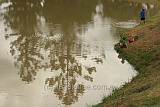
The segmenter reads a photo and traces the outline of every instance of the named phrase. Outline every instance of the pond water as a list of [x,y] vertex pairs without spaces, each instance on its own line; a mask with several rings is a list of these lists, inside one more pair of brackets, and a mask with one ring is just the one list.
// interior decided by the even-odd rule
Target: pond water
[[116,27],[120,27],[129,28],[138,25],[139,21],[139,13],[142,7],[147,9],[147,17],[149,17],[160,12],[157,5],[147,4],[143,3],[141,4],[134,2],[127,2],[123,0],[22,0],[1,0],[0,3],[0,107],[68,107],[83,107],[99,103],[103,97],[111,94],[112,90],[129,81],[132,77],[136,75],[136,72],[131,65],[117,54],[114,49],[114,44],[118,42],[119,38],[116,34]]

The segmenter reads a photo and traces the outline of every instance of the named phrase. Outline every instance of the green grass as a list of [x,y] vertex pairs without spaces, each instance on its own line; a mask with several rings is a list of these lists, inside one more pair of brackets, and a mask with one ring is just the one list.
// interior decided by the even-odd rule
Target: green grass
[[[117,45],[115,47],[115,50],[120,54],[122,54],[120,55],[124,57],[122,58],[124,58],[132,65],[134,65],[135,71],[136,69],[139,73],[143,73],[147,71],[150,71],[149,69],[147,70],[146,68],[152,61],[159,60],[156,58],[158,57],[151,53],[154,53],[152,49],[151,51],[137,50],[140,51],[136,54],[132,54],[128,54],[124,51],[122,51],[124,50]],[[136,59],[135,56],[135,55],[136,55]]]

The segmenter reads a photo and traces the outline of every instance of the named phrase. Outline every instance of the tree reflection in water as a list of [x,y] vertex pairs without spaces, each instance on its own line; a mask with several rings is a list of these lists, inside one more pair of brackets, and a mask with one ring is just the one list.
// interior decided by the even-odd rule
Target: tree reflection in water
[[[78,96],[83,94],[85,90],[84,86],[80,81],[76,80],[81,77],[82,78],[86,79],[88,81],[94,81],[90,79],[89,78],[93,78],[91,76],[82,74],[82,64],[80,64],[76,58],[77,57],[73,54],[71,53],[75,53],[80,54],[82,49],[81,48],[81,43],[75,35],[74,29],[72,26],[64,25],[62,29],[63,33],[62,39],[61,37],[60,40],[53,45],[53,44],[49,46],[44,46],[50,48],[50,56],[49,54],[50,64],[51,69],[53,72],[57,72],[53,77],[49,78],[46,79],[45,83],[48,87],[52,87],[55,94],[65,105],[70,105],[75,102],[78,101]],[[48,50],[47,48],[46,50]],[[85,77],[89,77],[87,78]]]
[[9,12],[8,10],[4,15],[5,23],[6,27],[5,30],[6,32],[9,31],[9,28],[14,31],[10,34],[6,34],[5,38],[7,39],[11,39],[13,41],[10,43],[11,47],[10,45],[11,50],[10,51],[11,53],[14,57],[15,61],[15,65],[19,70],[18,74],[19,74],[23,81],[27,81],[28,82],[33,81],[34,78],[38,70],[41,69],[42,64],[39,62],[44,59],[42,54],[40,52],[40,48],[38,47],[39,43],[39,40],[42,39],[42,38],[36,35],[34,30],[37,23],[36,22],[36,13],[33,9],[38,8],[38,2],[36,1],[33,2],[35,5],[34,4],[32,8],[32,3],[27,2],[26,4],[16,1],[18,0],[14,0],[10,6],[8,8]]
[[78,101],[78,97],[81,93],[81,96],[84,92],[84,88],[83,84],[81,84],[77,83],[77,78],[80,76],[82,76],[82,66],[78,63],[76,62],[75,58],[70,55],[66,55],[68,56],[61,56],[59,57],[59,61],[58,61],[59,63],[60,73],[56,76],[49,78],[46,79],[45,84],[48,85],[48,86],[53,88],[54,86],[54,92],[58,97],[64,104],[69,105],[75,102],[76,101]]
[[[54,87],[54,92],[61,101],[66,105],[70,105],[78,100],[78,96],[83,94],[85,90],[84,86],[81,82],[77,82],[79,77],[91,82],[93,81],[92,72],[96,72],[96,68],[93,66],[87,66],[83,65],[76,60],[76,55],[82,55],[82,43],[81,39],[79,39],[77,35],[81,35],[83,33],[87,30],[85,27],[78,29],[79,24],[73,24],[76,23],[85,23],[89,20],[92,13],[92,8],[88,8],[91,6],[85,6],[85,8],[82,6],[76,8],[78,10],[75,10],[75,3],[80,3],[78,2],[73,2],[73,4],[66,4],[65,3],[66,7],[70,6],[69,10],[66,11],[66,8],[62,9],[62,2],[59,7],[55,2],[54,5],[56,6],[48,6],[50,7],[54,7],[57,9],[51,9],[46,6],[46,4],[50,5],[52,1],[46,0],[42,7],[40,0],[27,0],[27,2],[23,2],[18,0],[13,0],[11,6],[7,7],[7,11],[4,14],[6,37],[5,35],[6,40],[11,40],[10,47],[10,52],[15,60],[14,64],[19,70],[19,74],[23,81],[30,83],[34,80],[36,75],[39,70],[46,70],[51,69],[52,72],[55,72],[55,76],[46,79],[45,84],[50,87]],[[97,63],[101,62],[102,64],[102,59],[96,57],[96,58],[91,59],[97,61]],[[70,15],[72,12],[72,17],[66,19],[66,21],[64,16]],[[55,10],[53,15],[47,10]],[[79,13],[86,14],[86,15],[79,16]],[[87,73],[83,74],[82,70],[87,71]],[[83,18],[77,18],[81,16]],[[61,17],[62,19],[58,18]]]

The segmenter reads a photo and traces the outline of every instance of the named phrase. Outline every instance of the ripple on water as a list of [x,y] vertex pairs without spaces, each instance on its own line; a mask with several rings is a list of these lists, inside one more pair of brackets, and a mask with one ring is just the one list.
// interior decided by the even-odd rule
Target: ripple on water
[[125,22],[120,22],[113,24],[113,26],[123,28],[132,28],[138,25],[138,24],[140,24],[135,21],[129,21]]

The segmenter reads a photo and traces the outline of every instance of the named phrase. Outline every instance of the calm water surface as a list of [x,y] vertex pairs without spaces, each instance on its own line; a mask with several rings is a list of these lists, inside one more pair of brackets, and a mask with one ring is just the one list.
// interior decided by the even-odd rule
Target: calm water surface
[[114,48],[114,44],[118,42],[119,38],[116,34],[116,27],[122,27],[126,28],[133,27],[138,24],[139,18],[139,12],[142,7],[147,9],[147,17],[152,16],[160,11],[158,10],[156,5],[148,4],[141,4],[130,2],[126,2],[122,0],[46,0],[1,0],[0,3],[0,107],[61,107],[65,106],[74,107],[83,107],[99,103],[103,96],[109,95],[113,89],[130,80],[136,73],[131,65],[127,62],[121,59],[115,51]]

